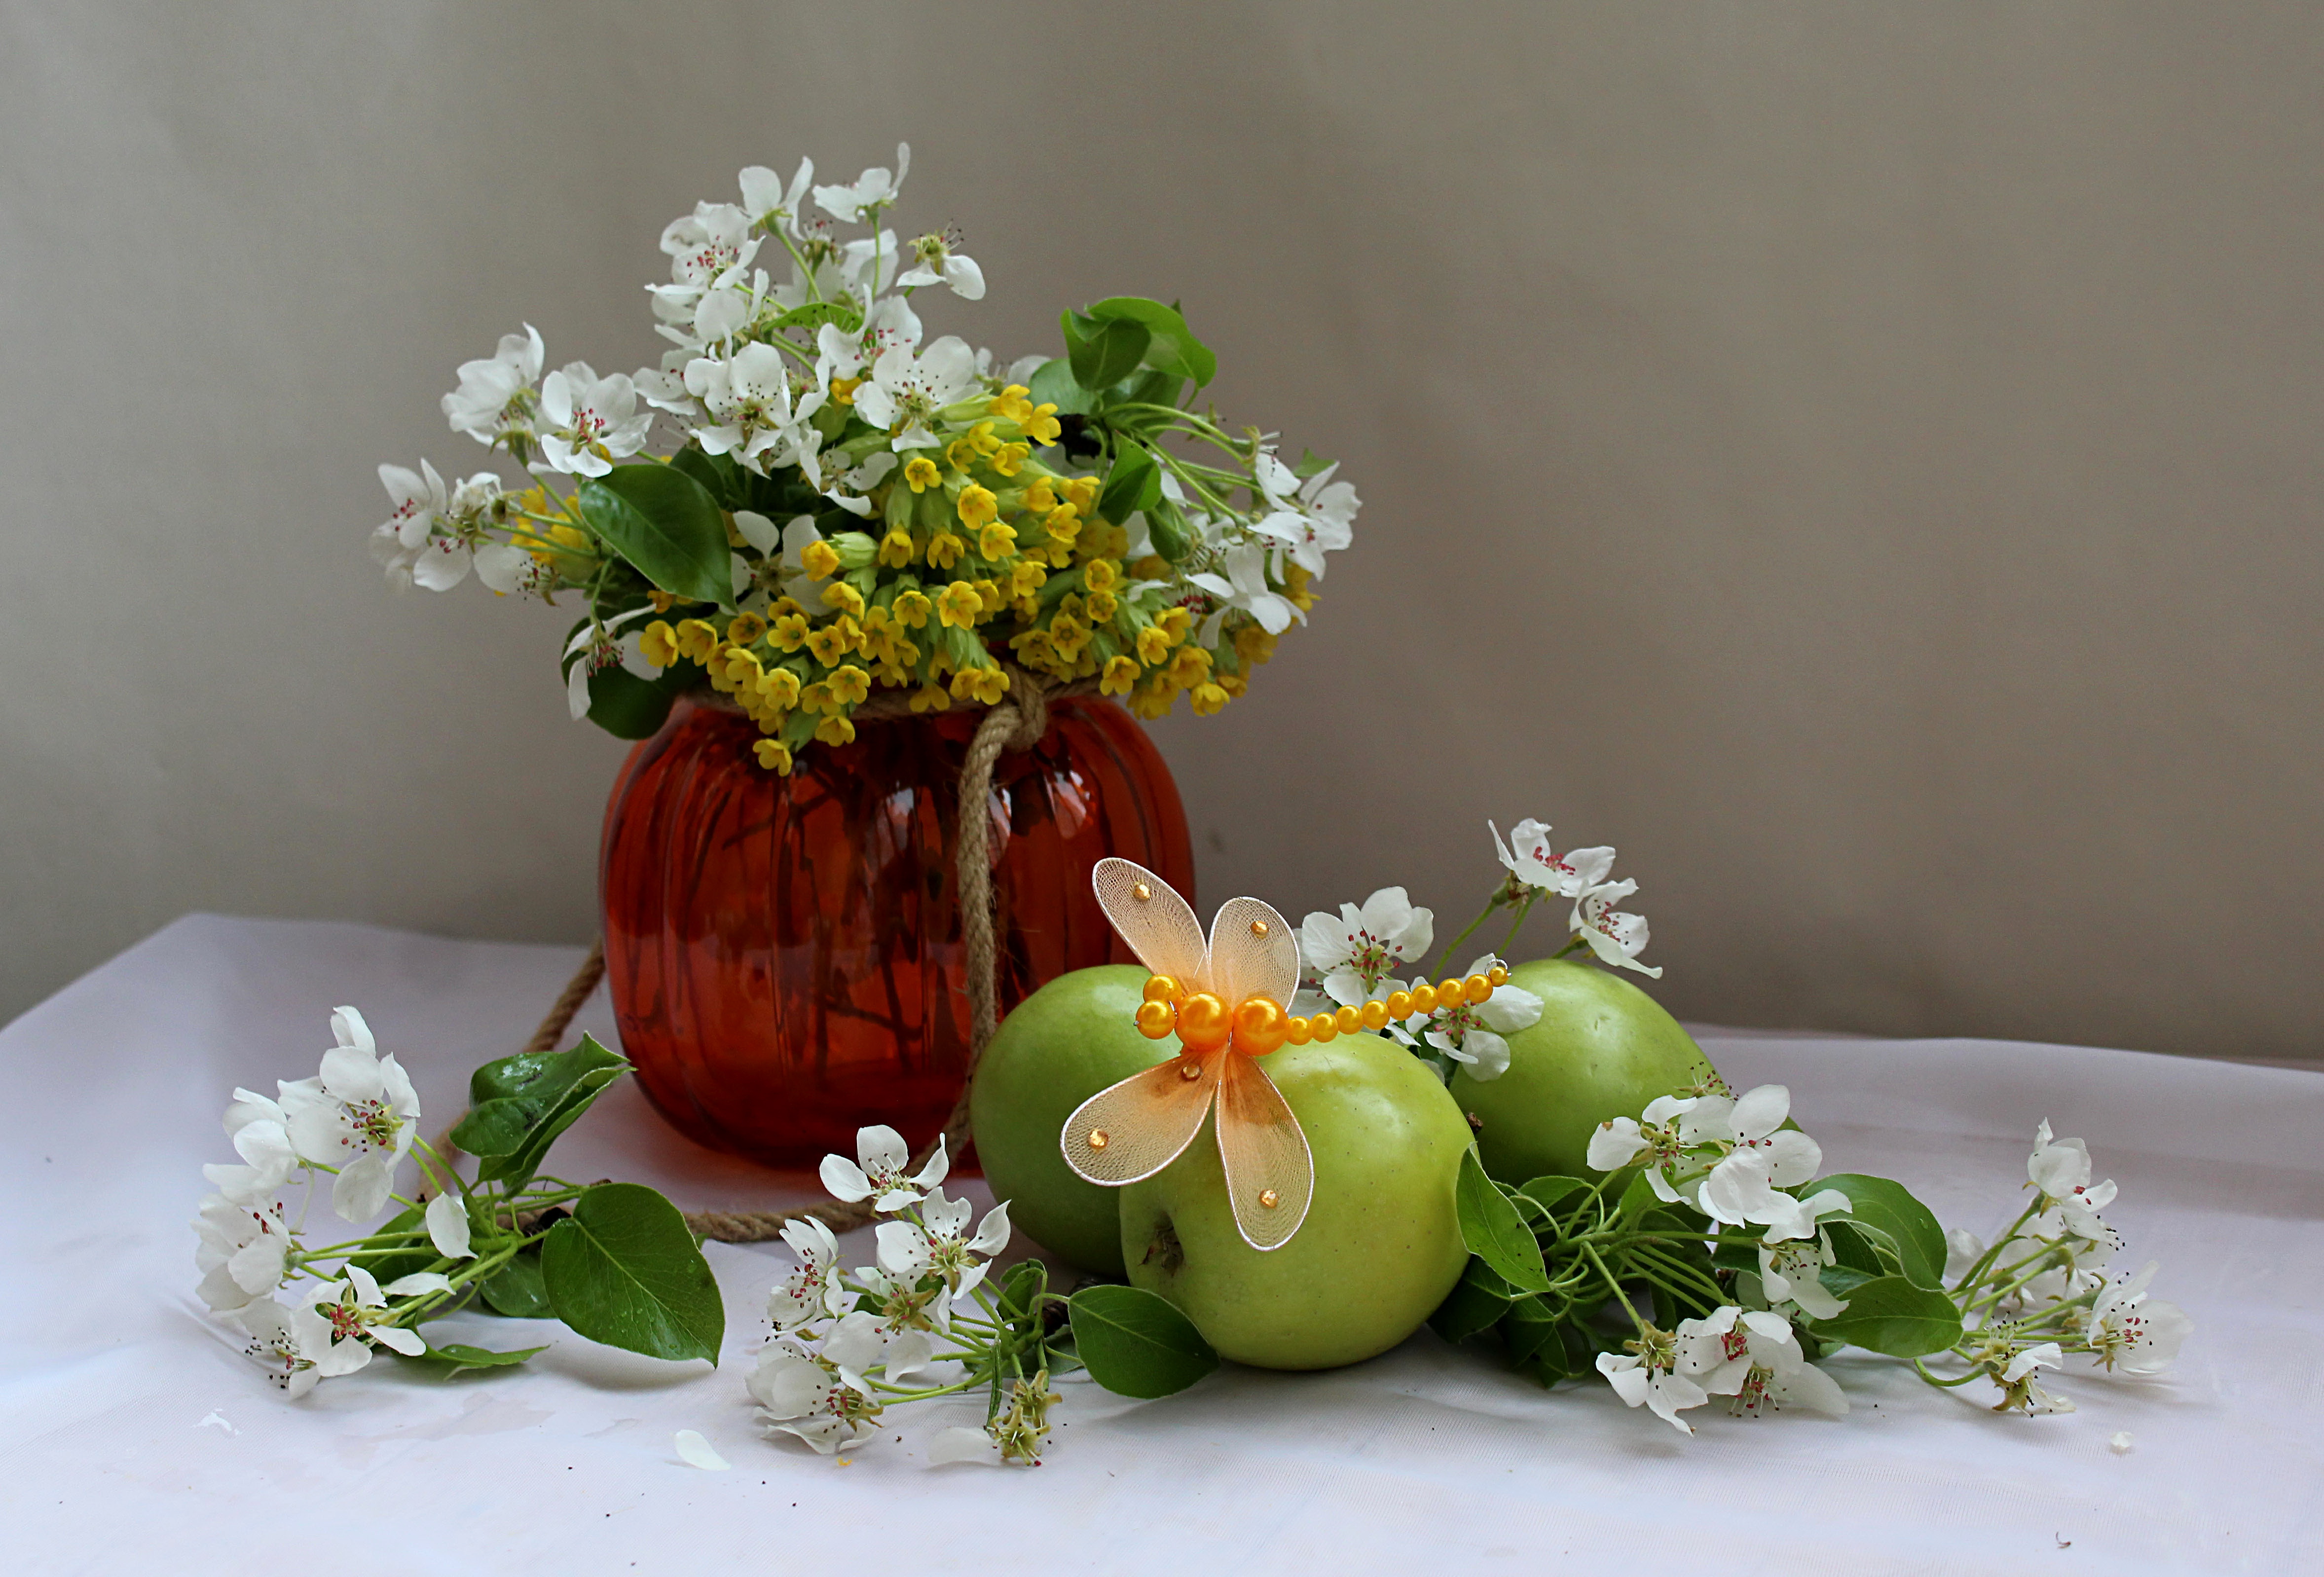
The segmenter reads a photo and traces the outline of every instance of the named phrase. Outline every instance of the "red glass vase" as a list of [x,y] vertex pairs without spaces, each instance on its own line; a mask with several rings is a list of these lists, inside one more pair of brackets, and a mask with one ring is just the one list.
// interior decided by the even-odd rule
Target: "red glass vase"
[[[601,898],[607,976],[623,1047],[652,1103],[678,1129],[704,1143],[782,1167],[813,1167],[829,1151],[853,1155],[858,1127],[885,1121],[916,1147],[933,1137],[953,1108],[967,1071],[969,1012],[954,855],[959,771],[982,709],[866,724],[846,747],[811,746],[788,779],[756,766],[754,724],[707,699],[681,699],[659,733],[634,748],[611,795],[601,847]],[[1061,973],[1110,962],[1132,962],[1093,899],[1089,872],[1107,854],[1136,860],[1191,893],[1192,858],[1182,805],[1168,770],[1141,728],[1111,701],[1081,696],[1052,703],[1050,733],[1031,750],[1002,754],[989,800],[1001,1012]]]

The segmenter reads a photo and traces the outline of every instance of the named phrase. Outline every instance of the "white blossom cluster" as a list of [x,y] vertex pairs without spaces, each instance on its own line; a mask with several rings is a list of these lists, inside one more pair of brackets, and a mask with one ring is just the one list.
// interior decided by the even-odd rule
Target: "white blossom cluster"
[[[381,1286],[367,1269],[352,1260],[326,1273],[309,1268],[300,1232],[281,1195],[294,1184],[308,1185],[300,1221],[320,1177],[328,1176],[331,1208],[349,1222],[366,1222],[390,1203],[396,1168],[411,1148],[420,1116],[411,1081],[392,1055],[381,1055],[361,1013],[342,1006],[330,1018],[334,1041],[313,1078],[281,1083],[273,1099],[238,1088],[223,1120],[241,1163],[204,1167],[212,1188],[194,1222],[200,1296],[212,1310],[240,1326],[250,1338],[249,1352],[290,1396],[302,1396],[322,1379],[353,1372],[370,1361],[374,1342],[417,1355],[426,1344],[407,1324],[410,1315],[451,1287],[441,1273],[416,1272]],[[425,1226],[438,1254],[448,1259],[470,1258],[470,1223],[456,1196],[439,1196],[425,1212]],[[275,1296],[287,1285],[294,1294],[287,1305]]]

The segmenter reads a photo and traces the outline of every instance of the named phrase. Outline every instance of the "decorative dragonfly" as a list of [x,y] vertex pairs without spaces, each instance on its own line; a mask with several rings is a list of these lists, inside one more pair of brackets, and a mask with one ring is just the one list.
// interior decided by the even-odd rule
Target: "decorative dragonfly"
[[1257,1060],[1282,1047],[1384,1027],[1391,1018],[1486,1000],[1499,982],[1481,974],[1305,1019],[1286,1011],[1300,980],[1296,938],[1280,913],[1255,898],[1233,898],[1216,911],[1207,941],[1188,902],[1160,877],[1125,859],[1107,858],[1093,872],[1094,892],[1114,927],[1151,973],[1136,1022],[1148,1038],[1179,1038],[1182,1054],[1100,1092],[1072,1112],[1060,1134],[1063,1156],[1076,1173],[1092,1183],[1118,1187],[1154,1176],[1183,1154],[1216,1103],[1218,1146],[1238,1231],[1259,1251],[1280,1248],[1300,1229],[1313,1198],[1313,1157],[1296,1117]]

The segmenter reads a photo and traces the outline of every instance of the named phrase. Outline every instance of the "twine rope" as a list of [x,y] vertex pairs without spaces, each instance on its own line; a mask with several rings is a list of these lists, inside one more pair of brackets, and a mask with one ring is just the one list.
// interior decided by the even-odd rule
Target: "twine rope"
[[[916,1173],[943,1147],[955,1159],[971,1138],[970,1082],[998,1025],[997,988],[998,944],[993,926],[989,801],[994,770],[1003,752],[1029,749],[1049,732],[1051,701],[1095,692],[1095,684],[1085,680],[1061,687],[1011,664],[1003,664],[1010,682],[1010,695],[989,709],[972,737],[961,770],[956,823],[956,870],[970,1004],[970,1050],[961,1093],[941,1130],[909,1163]],[[839,1234],[868,1224],[876,1217],[870,1199],[853,1203],[835,1201],[778,1211],[709,1210],[686,1213],[687,1225],[698,1236],[732,1244],[776,1240],[786,1222],[815,1219]],[[565,988],[525,1048],[530,1054],[552,1051],[605,973],[603,939],[599,939]],[[858,723],[901,721],[913,717],[907,696],[890,689],[869,697],[851,715]],[[460,1155],[447,1131],[433,1142],[447,1163]],[[700,703],[732,710],[722,696],[704,696]]]

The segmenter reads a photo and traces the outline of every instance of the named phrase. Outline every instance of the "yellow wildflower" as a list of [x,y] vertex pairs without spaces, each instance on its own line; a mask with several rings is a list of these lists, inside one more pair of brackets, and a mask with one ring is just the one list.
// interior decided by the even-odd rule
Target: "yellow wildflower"
[[1012,638],[1010,644],[1021,663],[1030,666],[1047,666],[1056,655],[1045,631],[1030,630]]
[[687,619],[678,624],[675,631],[678,650],[683,657],[698,663],[706,663],[719,643],[717,631],[706,622],[697,619]]
[[1277,638],[1257,624],[1248,624],[1237,631],[1233,641],[1237,652],[1247,664],[1262,664],[1270,660],[1277,646]]
[[916,714],[948,710],[951,699],[942,686],[932,681],[917,689],[909,698],[909,708]]
[[883,567],[899,568],[910,566],[917,557],[917,549],[908,530],[899,526],[890,530],[881,540],[878,552],[878,562]]
[[997,583],[988,578],[979,578],[972,584],[979,597],[981,612],[986,614],[997,613],[1004,606],[1009,599],[1001,591]]
[[1056,416],[1057,407],[1052,403],[1045,402],[1034,408],[1030,416],[1020,423],[1028,436],[1035,444],[1045,447],[1056,443],[1061,433],[1061,426]]
[[1047,582],[1047,569],[1031,559],[1019,559],[1011,568],[1012,594],[1017,596],[1026,596],[1038,590]]
[[1029,387],[1013,383],[1007,386],[992,398],[990,408],[993,415],[1001,420],[1021,426],[1031,419],[1034,408],[1029,399]]
[[991,457],[991,467],[1003,477],[1014,477],[1030,456],[1030,447],[1020,442],[1012,442],[1001,446]]
[[799,556],[804,571],[814,579],[827,578],[840,568],[839,555],[827,540],[818,540],[806,546]]
[[1007,523],[995,522],[984,526],[980,532],[978,544],[980,556],[995,561],[1013,556],[1016,550],[1016,531]]
[[816,628],[807,635],[806,645],[816,661],[827,667],[836,666],[853,651],[854,640],[835,622]]
[[666,613],[675,605],[678,600],[672,594],[655,588],[648,592],[648,601],[657,613]]
[[1093,514],[1101,490],[1099,479],[1093,477],[1076,477],[1067,481],[1065,485],[1065,497],[1079,515],[1086,517]]
[[1136,659],[1124,655],[1111,658],[1105,663],[1100,684],[1101,694],[1109,696],[1128,695],[1141,671]]
[[1187,640],[1193,622],[1193,613],[1188,609],[1182,606],[1169,609],[1157,618],[1157,622],[1167,634],[1174,646]]
[[967,440],[980,455],[989,457],[996,454],[1002,447],[1002,442],[995,434],[993,423],[989,420],[975,422],[967,436]]
[[1093,638],[1092,632],[1074,618],[1062,614],[1052,621],[1049,630],[1050,641],[1061,658],[1068,663],[1075,660]]
[[822,599],[827,608],[838,611],[846,615],[860,616],[864,610],[865,603],[862,595],[853,586],[844,582],[835,582],[823,589]]
[[729,645],[719,656],[721,669],[729,685],[738,691],[748,686],[755,691],[755,681],[763,671],[761,661],[755,654],[740,647]]
[[728,641],[736,646],[744,647],[754,645],[765,635],[768,627],[766,620],[756,613],[744,612],[736,615],[730,625],[727,634]]
[[853,406],[855,392],[866,379],[861,377],[850,378],[833,378],[829,385],[832,401],[835,403],[844,406]]
[[647,660],[658,668],[668,668],[678,660],[679,653],[676,636],[672,628],[666,621],[657,620],[648,625],[641,638],[641,651]]
[[948,445],[945,451],[947,462],[954,470],[964,473],[973,468],[979,457],[975,447],[964,438]]
[[972,530],[985,526],[998,518],[997,497],[991,491],[981,485],[973,484],[961,492],[956,507],[959,517]]
[[796,674],[788,669],[779,668],[766,670],[756,679],[756,688],[763,705],[770,708],[787,710],[796,706],[799,699],[801,687]]
[[966,551],[966,545],[962,538],[949,531],[938,531],[931,540],[927,550],[927,563],[940,569],[951,570]]
[[1172,643],[1167,632],[1158,626],[1149,625],[1139,631],[1136,641],[1137,651],[1139,660],[1148,666],[1160,665],[1167,658]]
[[1052,489],[1051,478],[1045,475],[1037,478],[1026,490],[1024,499],[1026,508],[1038,514],[1046,514],[1056,508],[1059,501]]
[[1171,567],[1169,561],[1157,554],[1148,554],[1130,566],[1131,573],[1140,579],[1160,580],[1168,578]]
[[1091,562],[1084,568],[1084,585],[1092,592],[1111,591],[1120,582],[1120,566],[1110,560],[1101,558]]
[[950,687],[953,696],[959,698],[973,698],[986,706],[995,705],[1008,695],[1009,682],[1006,675],[998,667],[982,667],[964,669],[954,675]]
[[794,653],[807,643],[809,632],[807,621],[800,613],[780,614],[774,620],[769,639],[776,648],[786,654]]
[[974,586],[966,581],[955,581],[949,584],[937,596],[936,603],[941,626],[948,628],[973,629],[982,616],[983,610],[982,599]]
[[869,695],[871,676],[862,669],[852,663],[836,669],[828,680],[831,694],[835,701],[847,705],[860,704]]
[[1225,689],[1216,683],[1205,682],[1194,687],[1192,693],[1192,707],[1197,716],[1214,715],[1227,705],[1230,698]]
[[849,718],[834,715],[825,718],[816,726],[814,738],[825,744],[836,746],[852,742],[855,737],[855,727]]
[[893,616],[903,626],[914,629],[924,627],[933,609],[933,603],[924,593],[914,589],[908,589],[898,594],[891,605]]
[[916,495],[939,484],[940,476],[936,466],[924,455],[918,455],[905,464],[902,476]]
[[1310,574],[1302,567],[1294,562],[1285,565],[1285,596],[1303,612],[1310,611],[1321,595],[1309,589]]
[[793,770],[793,754],[787,746],[773,739],[762,739],[755,742],[753,750],[760,766],[788,777]]
[[1064,503],[1048,512],[1044,521],[1044,528],[1050,540],[1071,545],[1078,537],[1083,527],[1074,505]]
[[813,715],[835,711],[836,707],[829,684],[824,680],[804,687],[800,698],[800,708]]
[[1113,619],[1119,608],[1119,599],[1111,591],[1093,591],[1087,600],[1087,616],[1093,624],[1102,626]]
[[1248,679],[1243,674],[1218,675],[1213,682],[1232,697],[1240,698],[1248,692]]
[[1186,645],[1179,648],[1171,661],[1168,672],[1173,682],[1183,687],[1192,687],[1206,680],[1213,664],[1210,651],[1198,646]]

